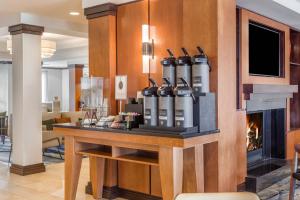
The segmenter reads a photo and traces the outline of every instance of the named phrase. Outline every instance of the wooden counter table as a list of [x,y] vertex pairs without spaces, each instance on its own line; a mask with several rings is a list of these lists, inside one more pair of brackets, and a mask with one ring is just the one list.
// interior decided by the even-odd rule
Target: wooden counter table
[[[75,200],[82,160],[83,156],[90,156],[90,173],[94,199],[101,199],[102,197],[105,169],[105,160],[109,159],[128,162],[150,165],[159,167],[163,200],[172,200],[184,190],[198,192],[202,192],[211,190],[208,185],[217,184],[218,180],[209,180],[205,183],[208,176],[212,178],[218,176],[218,157],[211,158],[211,155],[217,156],[217,153],[209,155],[205,155],[205,148],[208,151],[218,152],[218,145],[217,145],[219,134],[213,133],[202,135],[197,134],[192,136],[184,137],[176,137],[172,135],[144,132],[139,132],[137,128],[135,131],[129,131],[83,127],[78,127],[73,124],[61,124],[54,127],[55,133],[64,135],[65,139],[65,200]],[[185,149],[192,149],[192,153],[187,158],[183,158]],[[215,144],[211,147],[204,145]]]

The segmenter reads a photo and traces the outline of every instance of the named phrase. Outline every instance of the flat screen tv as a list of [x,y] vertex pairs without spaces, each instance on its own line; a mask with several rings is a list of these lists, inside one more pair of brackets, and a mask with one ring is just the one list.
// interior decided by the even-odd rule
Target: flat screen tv
[[250,22],[249,25],[249,71],[250,75],[264,76],[283,77],[283,64],[282,60],[283,50],[282,45],[283,47],[282,41],[281,43],[282,32],[254,22]]

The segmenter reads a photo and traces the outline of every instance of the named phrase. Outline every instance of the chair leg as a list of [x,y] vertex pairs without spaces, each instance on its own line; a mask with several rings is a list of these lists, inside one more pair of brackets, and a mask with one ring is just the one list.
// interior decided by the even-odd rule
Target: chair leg
[[5,144],[5,136],[3,135],[2,134],[1,139],[2,144]]
[[57,147],[58,153],[61,159],[63,160],[63,158],[59,148],[61,145],[59,138],[58,140],[57,138],[59,146]]
[[64,160],[63,159],[62,155],[59,149],[59,147],[57,147],[57,151],[60,157],[60,159]]
[[290,183],[290,187],[289,200],[294,200],[295,190],[296,184],[296,180],[293,176],[293,173],[297,173],[298,167],[298,154],[296,151],[295,154],[293,162],[293,170],[291,176]]
[[12,147],[12,143],[10,149],[9,154],[9,158],[8,163],[12,162],[11,161]]
[[296,180],[292,177],[294,176],[291,176],[290,183],[290,189],[289,196],[289,200],[294,200],[295,190],[295,188],[296,184],[295,186],[296,182],[295,184]]

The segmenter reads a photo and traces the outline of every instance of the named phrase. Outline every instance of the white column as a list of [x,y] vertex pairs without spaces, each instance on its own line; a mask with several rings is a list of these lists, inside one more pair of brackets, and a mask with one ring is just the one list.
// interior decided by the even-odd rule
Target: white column
[[[41,121],[42,117],[41,100],[41,35],[37,34],[31,34],[27,32],[25,33],[21,31],[16,34],[12,34],[12,43],[13,55],[12,54],[13,69],[13,141],[12,164],[11,171],[16,174],[12,168],[25,169],[21,167],[36,165],[42,165],[43,162],[42,157],[42,126]],[[26,175],[26,171],[23,175]]]
[[64,111],[68,112],[70,107],[69,106],[69,90],[70,92],[69,84],[70,86],[69,79],[69,69],[65,69],[63,70],[62,71],[62,111]]

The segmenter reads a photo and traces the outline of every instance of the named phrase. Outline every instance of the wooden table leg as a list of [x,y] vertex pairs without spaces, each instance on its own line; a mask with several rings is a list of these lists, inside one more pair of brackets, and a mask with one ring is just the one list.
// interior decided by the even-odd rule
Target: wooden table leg
[[94,199],[100,199],[102,198],[103,190],[104,179],[105,171],[105,160],[104,158],[94,157],[91,156],[90,159],[90,179],[91,177],[93,195]]
[[187,149],[184,150],[184,159],[183,186],[183,192],[186,193],[203,193],[204,191],[204,161],[203,163],[204,157],[204,152],[203,145],[195,145],[197,146]]
[[82,156],[77,154],[76,155],[76,151],[79,147],[79,144],[76,143],[74,137],[70,136],[66,136],[65,139],[65,190],[65,200],[74,200],[76,199],[76,195],[81,167],[82,160]]
[[174,199],[178,194],[182,193],[183,173],[183,149],[181,148],[165,147],[160,147],[159,152],[159,163],[161,180],[162,192],[163,200],[174,200]]

